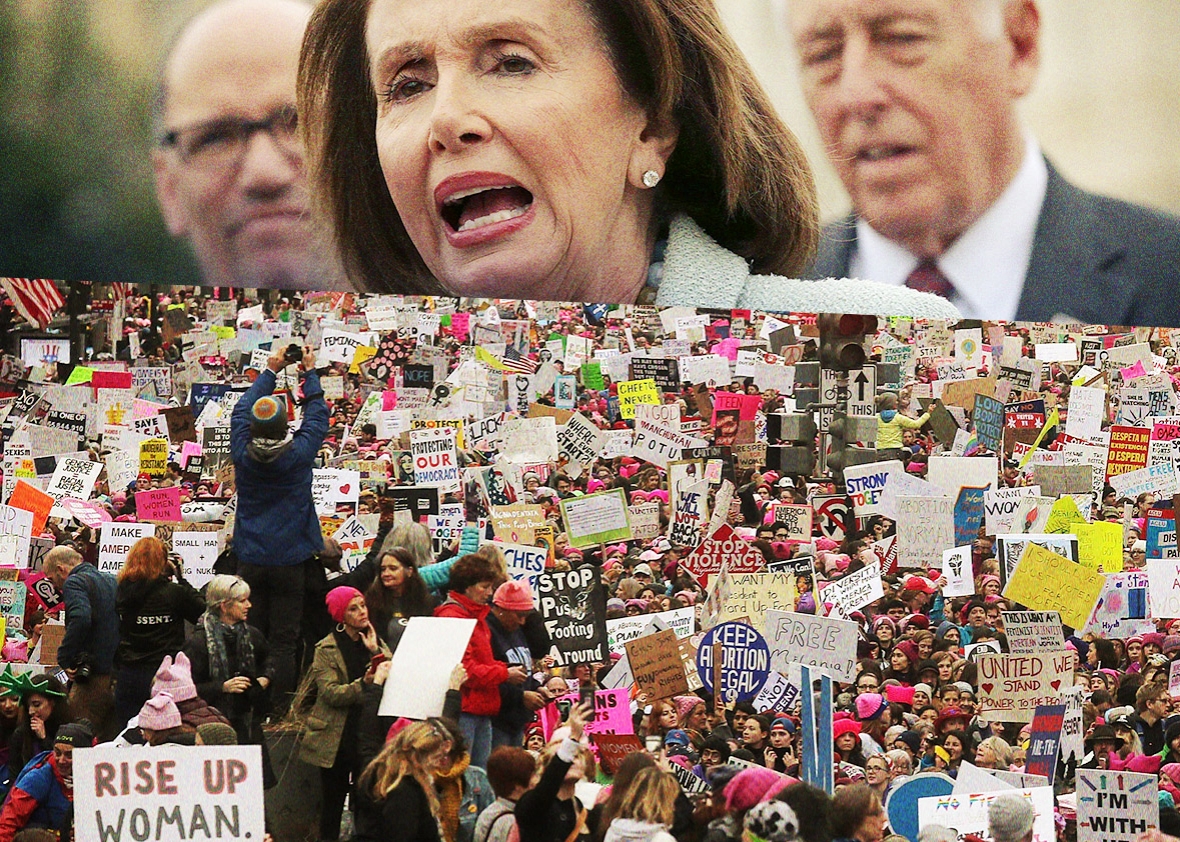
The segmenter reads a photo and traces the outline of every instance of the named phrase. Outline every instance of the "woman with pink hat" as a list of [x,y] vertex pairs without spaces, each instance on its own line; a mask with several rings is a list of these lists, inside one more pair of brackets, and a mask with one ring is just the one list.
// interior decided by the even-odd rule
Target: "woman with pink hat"
[[330,590],[325,599],[329,615],[337,624],[334,630],[317,643],[312,665],[297,695],[303,696],[314,686],[315,704],[306,719],[299,755],[302,760],[321,769],[323,796],[319,833],[321,840],[338,838],[344,802],[360,772],[357,753],[358,729],[364,695],[364,683],[373,683],[379,663],[389,660],[390,651],[379,639],[370,621],[363,594],[353,587],[341,586]]

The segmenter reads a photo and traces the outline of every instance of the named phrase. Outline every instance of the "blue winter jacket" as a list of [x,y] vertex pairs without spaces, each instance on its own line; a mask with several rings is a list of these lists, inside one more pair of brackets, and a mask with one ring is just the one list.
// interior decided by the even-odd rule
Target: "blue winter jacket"
[[311,492],[314,464],[328,429],[329,414],[317,373],[313,370],[305,375],[303,385],[305,399],[302,423],[290,442],[265,453],[251,448],[250,411],[257,399],[274,393],[276,374],[268,368],[262,372],[234,407],[231,420],[231,449],[238,498],[233,541],[233,548],[240,562],[265,566],[291,566],[300,564],[323,550],[323,539]]
[[119,618],[116,605],[117,581],[114,575],[100,571],[88,562],[82,562],[74,567],[67,576],[63,588],[66,630],[57,654],[58,665],[66,669],[76,668],[86,659],[95,675],[108,675],[112,672],[115,653],[119,642]]

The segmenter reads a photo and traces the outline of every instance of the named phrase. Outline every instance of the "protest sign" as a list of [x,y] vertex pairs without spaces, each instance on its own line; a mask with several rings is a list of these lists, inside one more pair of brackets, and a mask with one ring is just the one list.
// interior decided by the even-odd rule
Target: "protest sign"
[[132,546],[141,538],[155,536],[155,525],[148,523],[109,522],[101,524],[97,566],[100,571],[115,574],[121,568]]
[[139,447],[139,471],[154,477],[164,477],[167,473],[167,467],[169,447],[169,440],[162,438],[154,438],[141,441]]
[[1063,762],[1077,762],[1085,755],[1084,742],[1083,704],[1089,695],[1088,689],[1076,685],[1063,689],[1061,697],[1066,709],[1063,717],[1060,756]]
[[797,594],[794,578],[790,573],[727,573],[726,594],[720,605],[719,620],[735,620],[746,616],[755,626],[768,610],[791,611],[795,610]]
[[990,722],[1031,722],[1036,706],[1043,704],[1057,704],[1062,690],[1072,684],[1072,656],[1064,652],[1055,655],[1039,654],[1035,655],[989,654],[979,657],[977,661],[979,680],[978,713],[981,718]]
[[590,565],[585,565],[569,570],[538,574],[537,579],[537,607],[552,642],[549,653],[558,667],[582,663],[597,663],[607,660],[607,636],[605,624],[605,593],[602,585],[600,568]]
[[433,617],[410,617],[393,656],[388,679],[384,685],[379,710],[379,716],[402,717],[420,719],[441,715],[452,670],[460,663],[476,624],[474,619]]
[[23,568],[29,566],[32,534],[33,516],[31,512],[11,506],[0,505],[0,535],[16,538],[15,559],[15,566]]
[[980,444],[988,450],[1000,452],[1002,446],[1002,436],[1005,419],[1004,414],[1004,404],[995,398],[984,394],[976,394],[972,414],[972,418]]
[[723,563],[728,563],[730,572],[756,572],[765,568],[765,559],[749,542],[739,537],[728,524],[722,524],[715,532],[687,554],[680,562],[680,566],[687,571],[704,587],[707,579],[720,571]]
[[640,692],[646,694],[649,701],[688,693],[688,685],[679,654],[679,647],[675,633],[670,628],[629,641],[625,645],[626,655],[637,686]]
[[1026,758],[1025,769],[1026,773],[1039,775],[1052,779],[1055,775],[1062,735],[1063,723],[1066,707],[1063,703],[1054,705],[1038,705],[1034,712]]
[[1012,532],[1017,509],[1022,498],[1040,496],[1039,486],[1022,486],[1024,487],[988,489],[984,494],[985,516],[985,531],[988,536]]
[[3,580],[0,584],[0,615],[5,623],[4,629],[23,629],[27,591],[26,582]]
[[142,520],[153,520],[178,521],[182,520],[180,504],[180,488],[176,486],[162,488],[136,492],[135,496],[137,516]]
[[635,407],[639,404],[659,405],[663,403],[663,399],[655,380],[650,378],[618,382],[617,387],[619,402],[619,411],[622,418],[629,420],[635,420]]
[[874,601],[883,597],[882,574],[881,562],[874,562],[823,587],[820,601],[825,603],[832,602],[832,608],[828,615],[846,620],[854,612]]
[[672,520],[669,526],[669,539],[674,546],[682,546],[695,547],[701,542],[703,528],[706,522],[705,509],[707,504],[708,484],[707,480],[702,480],[676,489]]
[[1110,428],[1110,437],[1105,478],[1109,481],[1113,477],[1147,467],[1151,429],[1119,425],[1115,425]]
[[18,480],[8,501],[9,506],[30,512],[32,516],[31,533],[38,536],[44,531],[48,516],[54,504],[54,498],[24,480]]
[[1010,654],[1052,654],[1062,652],[1064,645],[1061,615],[1056,611],[1002,611],[1003,627],[1008,641]]
[[631,535],[625,491],[621,488],[560,500],[560,507],[570,545],[577,548],[616,541],[630,539]]
[[606,620],[608,647],[612,653],[623,654],[625,642],[641,636],[648,627],[658,622],[661,628],[671,628],[679,639],[687,639],[694,633],[695,609],[691,606],[686,607],[652,614],[644,614],[632,617],[623,617]]
[[1135,634],[1142,634],[1154,630],[1154,625],[1148,618],[1147,590],[1149,585],[1149,577],[1146,571],[1130,571],[1106,576],[1104,586],[1094,610],[1083,632],[1096,634],[1106,638],[1127,638]]
[[1077,842],[1134,842],[1150,831],[1158,829],[1160,816],[1158,781],[1157,775],[1121,771],[1117,773],[1099,769],[1077,769]]
[[410,430],[410,445],[414,463],[415,486],[437,487],[441,493],[452,493],[460,491],[460,473],[456,445],[456,431],[451,427]]
[[923,774],[897,780],[891,788],[886,803],[887,814],[891,830],[909,840],[917,840],[921,825],[918,810],[918,804],[923,798],[932,800],[937,797],[946,800],[954,792],[955,780],[940,772],[928,771]]
[[1154,619],[1169,619],[1180,617],[1180,559],[1148,559],[1146,563],[1150,597],[1150,616]]
[[103,463],[68,456],[59,458],[51,480],[45,492],[59,500],[64,497],[70,497],[82,500],[88,499],[96,481],[103,468]]
[[171,542],[172,550],[182,558],[183,574],[186,581],[194,587],[200,589],[210,581],[214,574],[213,568],[219,553],[219,536],[217,532],[194,531],[178,531],[173,533]]
[[165,842],[201,838],[262,840],[266,832],[263,797],[263,763],[259,745],[223,746],[160,745],[151,754],[131,753],[110,743],[91,748],[76,748],[73,758],[74,800],[74,825],[78,838],[98,840],[149,839]]
[[[996,555],[999,565],[1001,582],[1006,585],[1020,560],[1027,545],[1031,543],[1051,551],[1065,558],[1075,561],[1079,560],[1078,542],[1076,536],[1069,534],[1052,535],[1048,534],[1031,533],[1029,534],[1004,534],[995,536]],[[1033,498],[1026,498],[1021,503],[1026,503]]]
[[632,734],[618,734],[596,733],[589,737],[599,751],[599,759],[604,771],[611,775],[617,774],[621,762],[628,754],[645,750],[642,742]]
[[1084,626],[1091,614],[1104,585],[1103,575],[1064,558],[1034,543],[1028,543],[1015,570],[1003,592],[1004,596],[1031,609],[1044,611],[1057,610],[1066,624],[1075,629]]
[[835,681],[850,682],[855,678],[858,627],[855,622],[770,609],[765,612],[765,637],[771,653],[771,667],[778,672],[786,672],[791,664],[800,664],[830,675]]
[[1031,802],[1035,811],[1032,842],[1057,842],[1054,814],[1054,793],[1051,786],[1027,789],[957,794],[951,797],[927,797],[918,799],[918,828],[933,824],[954,828],[959,835],[973,834],[985,839],[989,839],[988,808],[992,801],[1002,794],[1016,795]]
[[631,527],[633,540],[650,540],[661,534],[660,523],[661,503],[642,503],[628,507],[628,520]]
[[773,503],[770,508],[775,527],[779,524],[785,526],[788,532],[787,540],[805,542],[811,540],[813,508],[806,504],[802,505],[781,503]]
[[602,437],[598,428],[581,414],[574,414],[558,434],[558,452],[570,461],[584,465],[594,463],[602,449]]
[[940,497],[933,498],[901,496],[897,500],[897,522],[898,566],[927,568],[936,564],[945,548],[955,545],[954,500]]
[[897,511],[883,503],[885,493],[891,478],[904,474],[904,468],[901,462],[893,460],[858,466],[848,466],[843,472],[848,496],[852,501],[857,517],[865,517],[878,514],[897,519]]
[[[726,622],[715,626],[706,632],[697,650],[696,669],[706,690],[719,696],[722,703],[753,699],[760,692],[768,677],[770,656],[766,640],[751,626],[738,622]],[[715,657],[718,646],[720,653],[720,688],[714,687]]]
[[949,597],[972,596],[975,592],[975,586],[972,574],[971,546],[964,546],[942,551],[942,572],[947,581],[943,588],[943,595]]
[[1002,654],[1002,648],[999,641],[995,639],[990,639],[975,643],[968,644],[964,646],[964,656],[967,661],[975,664],[981,656],[985,654]]
[[527,580],[530,587],[535,596],[538,587],[537,578],[544,570],[548,552],[545,547],[497,542],[492,542],[494,546],[504,554],[508,573],[511,578]]

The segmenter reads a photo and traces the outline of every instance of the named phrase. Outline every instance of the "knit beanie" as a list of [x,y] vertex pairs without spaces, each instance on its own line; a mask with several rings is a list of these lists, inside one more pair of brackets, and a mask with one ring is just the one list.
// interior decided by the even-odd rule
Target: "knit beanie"
[[357,598],[363,598],[363,594],[355,588],[348,586],[340,586],[330,590],[325,599],[328,612],[334,622],[339,623],[343,622],[344,615],[350,603]]
[[875,693],[863,693],[856,697],[856,704],[857,714],[861,721],[870,721],[876,719],[888,705],[885,699],[882,695]]
[[58,729],[54,737],[54,743],[70,745],[76,748],[89,748],[94,746],[94,736],[89,724],[85,719],[77,722],[63,724]]
[[675,705],[678,717],[678,722],[683,723],[685,719],[697,705],[704,705],[704,701],[696,696],[688,695],[672,697]]
[[743,822],[746,837],[759,842],[794,842],[799,839],[800,821],[791,806],[782,801],[772,800],[755,805],[747,813]]
[[1023,838],[1033,826],[1035,818],[1035,810],[1031,802],[1019,796],[1005,794],[995,798],[988,807],[988,819],[989,833],[995,842],[1017,842]]
[[735,776],[725,788],[725,810],[731,813],[748,809],[757,804],[770,798],[793,780],[770,769],[762,767],[745,768]]
[[286,436],[288,425],[286,413],[282,403],[272,396],[264,396],[256,400],[250,411],[250,425],[251,433],[254,438],[261,438],[282,440]]
[[175,702],[181,702],[196,698],[198,693],[192,678],[191,664],[184,652],[179,652],[174,659],[166,654],[152,681],[151,692],[153,696],[162,693],[168,693]]
[[142,728],[158,731],[179,727],[182,723],[181,715],[171,695],[167,693],[159,693],[147,701],[140,710],[138,717],[138,724]]
[[237,733],[232,726],[218,722],[211,722],[197,726],[197,734],[200,738],[203,745],[238,745]]
[[837,739],[845,733],[850,733],[858,735],[861,733],[861,724],[856,720],[849,717],[837,718],[833,721],[833,739]]

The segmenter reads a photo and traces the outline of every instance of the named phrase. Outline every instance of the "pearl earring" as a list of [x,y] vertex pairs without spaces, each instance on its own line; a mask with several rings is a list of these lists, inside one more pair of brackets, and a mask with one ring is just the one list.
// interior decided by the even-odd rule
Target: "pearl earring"
[[650,188],[654,188],[659,182],[661,178],[660,174],[654,170],[647,170],[642,177],[642,182],[645,187]]

